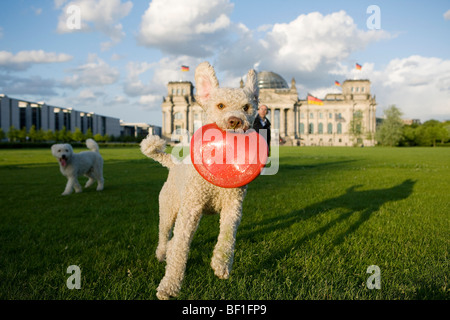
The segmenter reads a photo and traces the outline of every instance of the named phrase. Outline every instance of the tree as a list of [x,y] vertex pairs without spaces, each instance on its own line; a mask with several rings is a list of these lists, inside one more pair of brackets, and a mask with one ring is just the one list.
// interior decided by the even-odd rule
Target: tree
[[402,137],[403,133],[402,129],[403,123],[401,119],[402,113],[395,105],[392,105],[383,112],[385,117],[383,122],[377,130],[376,135],[376,139],[381,145],[390,146],[394,146],[398,145]]
[[9,130],[7,134],[7,136],[10,142],[15,142],[18,138],[18,131],[14,126],[10,126]]
[[76,127],[74,132],[72,136],[73,140],[76,141],[81,142],[85,140],[84,134],[81,132],[80,128]]
[[104,140],[102,135],[98,133],[96,134],[95,134],[93,138],[96,142],[100,142]]
[[421,134],[424,144],[436,146],[437,141],[440,141],[443,145],[449,138],[448,131],[444,125],[444,124],[436,120],[427,120],[422,126]]
[[3,130],[4,129],[0,128],[0,141],[4,139],[6,136],[6,135]]
[[85,135],[86,140],[87,139],[91,138],[92,140],[93,136],[92,129],[90,128],[89,127]]
[[350,121],[349,128],[349,132],[352,137],[354,141],[353,145],[356,146],[361,143],[362,143],[363,128],[363,113],[359,110],[355,112],[354,111],[352,120]]
[[34,126],[33,124],[28,132],[28,136],[32,143],[33,142],[37,141],[37,132],[35,124]]

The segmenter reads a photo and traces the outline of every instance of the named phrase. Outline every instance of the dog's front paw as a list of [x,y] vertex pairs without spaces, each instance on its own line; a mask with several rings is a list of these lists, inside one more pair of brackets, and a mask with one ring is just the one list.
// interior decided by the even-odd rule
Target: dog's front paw
[[213,256],[211,263],[211,266],[214,271],[215,275],[220,279],[228,279],[230,275],[231,270],[231,266],[229,266],[229,264],[225,262],[221,259],[216,257],[217,256]]
[[156,250],[156,257],[159,262],[162,262],[166,260],[166,248],[161,248],[159,245]]
[[177,297],[180,290],[180,286],[173,283],[170,283],[166,277],[164,277],[158,287],[156,295],[159,300],[169,300],[170,297]]

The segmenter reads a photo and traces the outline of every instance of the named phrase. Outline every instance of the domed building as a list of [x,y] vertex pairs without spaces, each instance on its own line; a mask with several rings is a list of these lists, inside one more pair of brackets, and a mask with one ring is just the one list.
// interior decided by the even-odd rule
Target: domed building
[[[355,145],[374,146],[374,140],[376,120],[375,116],[376,106],[375,97],[370,94],[370,80],[345,80],[342,85],[342,93],[330,93],[323,97],[316,97],[321,100],[316,103],[308,102],[307,93],[303,93],[305,100],[299,99],[295,79],[291,80],[290,88],[283,77],[276,73],[269,71],[262,71],[257,73],[257,80],[260,91],[259,99],[261,105],[267,105],[269,112],[268,117],[272,125],[272,145],[278,143],[283,145],[310,146],[351,146]],[[203,109],[195,102],[193,85],[190,81],[168,82],[168,95],[164,99],[162,106],[163,120],[162,137],[169,141],[180,141],[188,132],[191,137],[195,131],[203,125]],[[242,79],[239,86],[245,86]]]

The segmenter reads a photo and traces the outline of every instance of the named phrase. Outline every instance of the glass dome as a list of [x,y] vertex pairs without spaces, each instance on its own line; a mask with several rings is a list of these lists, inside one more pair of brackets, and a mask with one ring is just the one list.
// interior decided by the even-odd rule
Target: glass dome
[[275,73],[267,71],[262,71],[257,74],[257,78],[258,84],[259,89],[287,89],[289,88],[285,80],[279,75]]

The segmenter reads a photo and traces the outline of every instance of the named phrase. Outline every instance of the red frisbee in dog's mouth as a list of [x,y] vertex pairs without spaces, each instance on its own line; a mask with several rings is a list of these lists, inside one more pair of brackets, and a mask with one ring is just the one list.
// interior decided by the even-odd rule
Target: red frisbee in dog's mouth
[[268,146],[265,138],[252,129],[242,133],[236,133],[220,129],[215,123],[204,126],[198,129],[194,134],[191,140],[190,150],[191,160],[195,168],[204,179],[217,186],[227,188],[234,188],[243,186],[254,180],[261,172],[267,161],[268,155]]

